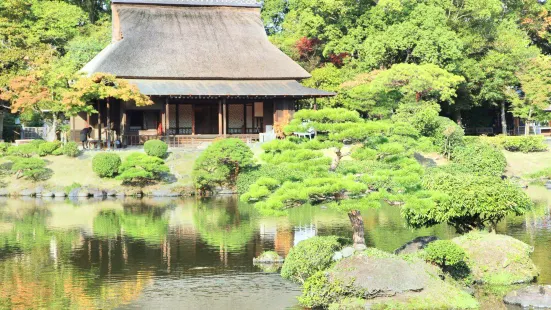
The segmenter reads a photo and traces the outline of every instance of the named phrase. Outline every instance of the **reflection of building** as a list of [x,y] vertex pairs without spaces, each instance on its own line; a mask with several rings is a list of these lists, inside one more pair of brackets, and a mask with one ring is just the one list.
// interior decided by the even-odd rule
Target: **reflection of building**
[[295,246],[300,242],[307,239],[311,238],[317,235],[317,230],[315,225],[311,224],[310,225],[300,226],[294,228],[294,244]]

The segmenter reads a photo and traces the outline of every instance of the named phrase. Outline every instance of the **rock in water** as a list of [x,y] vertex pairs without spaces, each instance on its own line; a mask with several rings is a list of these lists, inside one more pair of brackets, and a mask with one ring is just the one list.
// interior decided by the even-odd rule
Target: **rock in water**
[[517,290],[513,291],[508,294],[504,297],[504,303],[519,306],[523,308],[540,308],[551,309],[551,285],[543,286],[533,285]]
[[429,243],[439,240],[437,237],[433,236],[424,236],[422,237],[418,237],[409,242],[408,242],[399,248],[394,251],[394,254],[398,255],[403,254],[412,254],[419,251],[420,250],[424,249]]
[[530,258],[530,254],[534,251],[532,247],[510,236],[486,233],[482,232],[473,232],[451,240],[464,249],[469,258],[468,265],[476,282],[494,285],[507,285],[532,282],[539,274],[536,267]]

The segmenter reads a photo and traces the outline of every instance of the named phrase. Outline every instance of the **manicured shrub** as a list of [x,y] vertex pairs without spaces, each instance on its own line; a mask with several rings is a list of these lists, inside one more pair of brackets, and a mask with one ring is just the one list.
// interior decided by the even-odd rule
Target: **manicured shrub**
[[453,174],[437,170],[426,175],[423,180],[423,187],[431,192],[418,194],[407,198],[406,203],[402,208],[402,214],[410,226],[418,228],[430,226],[440,223],[446,223],[454,227],[460,233],[465,233],[473,230],[487,228],[494,231],[498,222],[508,215],[523,215],[532,204],[530,198],[516,185],[508,181],[502,180],[498,177],[484,176],[462,173]]
[[144,145],[144,150],[147,155],[151,156],[155,156],[160,158],[164,158],[166,156],[168,148],[168,145],[164,142],[160,140],[148,140]]
[[315,237],[302,241],[291,249],[285,260],[281,273],[282,277],[293,281],[303,283],[311,276],[317,272],[327,269],[332,263],[332,258],[335,252],[339,250],[340,246],[337,236],[329,236],[327,237]]
[[[349,283],[344,283],[343,281],[337,280],[330,281],[325,271],[318,271],[305,281],[303,289],[302,295],[298,297],[299,303],[304,307],[311,309],[325,309],[329,305],[338,302],[347,297],[364,297],[364,292],[355,288]],[[361,308],[353,308],[357,310]],[[349,306],[347,309],[352,309]]]
[[75,142],[68,142],[63,148],[63,154],[69,157],[78,157],[80,153],[80,151],[77,143]]
[[256,167],[252,167],[240,173],[237,178],[236,185],[238,193],[242,194],[248,191],[251,185],[255,183],[258,179],[262,177],[266,177],[274,179],[279,181],[282,183],[286,181],[300,181],[305,179],[308,175],[308,174],[295,169],[291,169],[286,167],[282,165],[276,165],[267,164]]
[[480,143],[472,143],[465,145],[467,146],[457,148],[453,153],[452,158],[454,163],[461,165],[466,171],[481,175],[498,176],[502,176],[507,165],[507,161],[502,151],[491,145],[478,142]]
[[47,162],[39,158],[20,158],[15,160],[13,164],[11,169],[13,173],[15,173],[18,178],[24,177],[33,181],[36,181],[47,178],[49,170],[45,168]]
[[239,172],[248,168],[253,164],[253,154],[249,147],[244,142],[239,139],[222,139],[211,144],[198,158],[194,165],[192,174],[195,187],[203,193],[211,192],[218,186],[223,186],[234,187],[238,176]]
[[24,158],[28,158],[38,154],[38,148],[35,144],[29,143],[25,144],[23,144],[15,147],[9,148],[8,153],[8,155]]
[[29,144],[30,144],[34,146],[38,149],[41,144],[46,143],[46,141],[42,139],[36,139],[32,140]]
[[119,174],[116,179],[122,180],[127,183],[134,183],[143,184],[147,182],[159,180],[162,174],[170,171],[162,159],[142,153],[133,153],[126,158],[126,159],[119,168]]
[[94,172],[99,176],[103,178],[108,177],[114,177],[118,172],[122,161],[119,155],[114,153],[100,153],[95,155],[92,161],[92,167]]
[[545,142],[545,137],[541,135],[531,136],[508,136],[501,135],[494,137],[481,137],[481,140],[499,147],[512,152],[521,152],[525,153],[534,152],[546,151],[548,149],[548,145]]
[[63,154],[64,148],[65,147],[61,146],[60,147],[54,150],[51,155],[56,156],[64,155]]
[[438,240],[428,244],[428,245],[425,249],[425,260],[426,260],[439,266],[442,268],[455,266],[465,261],[466,255],[465,251],[459,246],[453,242],[449,240]]
[[60,148],[61,147],[61,143],[59,141],[55,141],[53,142],[45,142],[40,144],[38,148],[39,149],[38,154],[39,152],[39,156],[43,156],[52,155],[54,151]]
[[437,122],[438,126],[434,132],[434,134],[432,137],[434,144],[438,149],[440,153],[450,158],[455,149],[463,145],[463,141],[464,131],[461,127],[451,120],[445,117],[438,117]]

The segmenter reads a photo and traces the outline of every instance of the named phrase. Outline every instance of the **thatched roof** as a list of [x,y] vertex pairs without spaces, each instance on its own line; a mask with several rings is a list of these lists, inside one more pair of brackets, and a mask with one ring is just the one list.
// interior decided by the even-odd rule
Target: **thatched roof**
[[254,7],[261,8],[262,5],[260,1],[254,0],[114,0],[110,3],[140,4],[170,5],[181,6],[217,6],[250,7]]
[[128,82],[136,85],[142,94],[148,95],[167,96],[198,97],[231,98],[251,97],[276,98],[290,97],[295,98],[309,98],[335,96],[335,93],[309,88],[303,86],[295,80],[157,80],[129,79]]
[[[112,8],[118,12],[123,39],[110,45],[93,59],[82,71],[90,73],[101,72],[112,73],[121,78],[150,79],[192,79],[291,80],[296,80],[311,77],[308,73],[291,59],[269,42],[260,18],[259,8],[218,6],[193,6],[133,5],[120,3]],[[183,0],[182,3],[195,2],[213,3],[240,2],[236,0]],[[155,0],[132,0],[144,3],[156,3]],[[178,0],[157,0],[164,2],[178,2]]]

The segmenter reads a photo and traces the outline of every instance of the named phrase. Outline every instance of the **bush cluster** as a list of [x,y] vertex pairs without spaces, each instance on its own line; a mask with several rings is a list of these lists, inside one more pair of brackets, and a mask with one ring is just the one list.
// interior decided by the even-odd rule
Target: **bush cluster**
[[12,146],[10,143],[4,142],[0,142],[0,156],[4,156],[4,155],[8,154],[8,150],[13,147]]
[[235,186],[239,173],[251,167],[253,163],[253,154],[249,147],[244,142],[239,139],[233,139],[223,139],[216,141],[212,144],[199,156],[194,165],[192,175],[195,187],[203,193],[211,192],[218,186],[227,186],[231,187]]
[[169,169],[161,158],[156,157],[141,153],[131,153],[119,167],[119,174],[116,178],[123,181],[126,183],[137,183],[142,185],[147,182],[159,180],[163,173],[169,172]]
[[75,142],[67,142],[63,148],[63,154],[69,157],[78,157],[80,153],[79,147],[77,143]]
[[144,143],[144,150],[147,155],[156,157],[163,158],[166,156],[168,149],[168,145],[164,142],[160,140],[150,140]]
[[103,178],[108,177],[114,177],[118,172],[122,161],[119,155],[114,153],[100,153],[95,155],[92,161],[92,166],[93,170],[98,176]]
[[288,181],[300,181],[305,179],[309,175],[305,173],[295,169],[291,169],[282,165],[278,165],[267,164],[259,166],[252,167],[240,173],[237,178],[236,185],[238,193],[242,194],[248,191],[251,185],[255,183],[259,178],[264,177],[271,178],[277,180],[281,183]]
[[37,158],[19,158],[15,159],[11,168],[12,172],[16,174],[18,178],[21,177],[34,181],[38,181],[47,178],[49,171],[46,167],[46,163],[43,159]]
[[285,260],[284,264],[281,271],[281,275],[283,278],[291,280],[295,282],[303,283],[311,276],[317,272],[327,269],[332,263],[332,258],[335,252],[338,251],[341,246],[337,237],[333,236],[326,237],[315,237],[302,241],[291,249]]
[[38,154],[39,150],[37,144],[31,143],[26,143],[28,144],[24,144],[9,148],[8,153],[8,155],[24,158],[29,158],[33,156]]
[[364,297],[364,292],[356,288],[350,283],[344,283],[343,281],[337,280],[329,281],[328,274],[324,271],[318,271],[311,276],[304,284],[302,295],[298,297],[300,304],[305,307],[311,309],[323,309],[332,304],[343,300],[343,298]]
[[453,242],[449,240],[438,240],[428,244],[428,246],[424,249],[425,253],[425,260],[426,260],[439,266],[442,268],[455,266],[465,261],[466,255],[465,251],[459,246]]
[[452,158],[453,162],[461,166],[465,172],[475,173],[479,175],[498,176],[502,176],[507,165],[506,159],[503,153],[496,147],[486,143],[478,142],[474,142],[458,148],[454,150]]
[[[61,142],[57,141],[52,141],[54,142],[49,142],[41,143],[38,148],[38,152],[39,156],[41,156],[54,155],[54,152],[58,149],[61,148]],[[61,154],[57,153],[55,155],[59,155]]]
[[515,152],[521,152],[525,153],[546,151],[548,148],[548,146],[545,142],[545,137],[540,135],[532,136],[508,136],[500,135],[495,137],[481,137],[482,140],[495,145],[499,147],[508,151]]

